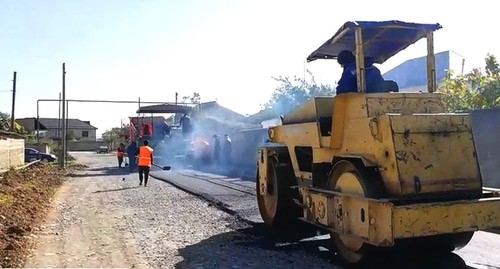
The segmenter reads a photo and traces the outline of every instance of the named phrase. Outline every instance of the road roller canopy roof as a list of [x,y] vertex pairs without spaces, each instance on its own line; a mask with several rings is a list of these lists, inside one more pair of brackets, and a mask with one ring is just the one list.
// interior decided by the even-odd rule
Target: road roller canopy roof
[[442,28],[440,24],[423,24],[411,23],[393,20],[394,21],[358,21],[346,22],[336,33],[333,37],[329,39],[315,51],[308,56],[307,61],[310,62],[319,59],[336,59],[339,53],[344,50],[348,50],[354,52],[356,48],[355,41],[355,29],[360,26],[362,34],[364,56],[372,59],[374,63],[381,64],[402,50],[424,37],[429,33]]
[[157,105],[143,106],[138,109],[136,113],[163,113],[167,114],[182,113],[187,113],[191,111],[193,107],[183,105],[167,104],[161,104]]

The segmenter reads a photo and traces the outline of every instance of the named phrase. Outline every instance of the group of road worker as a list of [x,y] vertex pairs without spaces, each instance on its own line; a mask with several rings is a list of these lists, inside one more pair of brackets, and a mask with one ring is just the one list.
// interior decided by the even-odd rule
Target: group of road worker
[[126,154],[130,162],[124,164],[128,167],[130,172],[132,173],[138,170],[140,184],[141,186],[144,180],[144,186],[146,187],[148,182],[149,174],[151,166],[154,164],[153,159],[153,149],[149,145],[148,140],[144,140],[142,146],[138,147],[136,142],[132,141],[126,148],[122,142],[117,149],[117,154],[118,164],[121,168]]
[[230,166],[231,162],[231,158],[232,144],[231,140],[228,134],[225,134],[223,143],[221,143],[220,138],[218,135],[213,135],[214,142],[213,151],[213,162],[217,167],[224,166]]
[[[125,161],[125,166],[128,166],[130,173],[134,173],[138,170],[140,183],[141,186],[144,178],[144,186],[146,186],[148,181],[150,168],[153,164],[153,150],[149,145],[148,140],[144,140],[142,146],[138,146],[136,141],[132,141],[128,146],[121,142],[116,151],[118,162],[118,166],[121,168]],[[216,168],[229,168],[231,164],[231,158],[232,144],[231,139],[228,134],[225,133],[223,143],[218,135],[213,135],[214,142],[212,156],[212,162]],[[128,156],[128,162],[124,159]]]

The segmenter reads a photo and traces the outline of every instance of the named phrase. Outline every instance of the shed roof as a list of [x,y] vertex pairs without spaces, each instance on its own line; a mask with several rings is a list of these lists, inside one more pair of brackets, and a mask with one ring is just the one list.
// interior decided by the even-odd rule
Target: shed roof
[[137,113],[161,113],[168,114],[173,113],[171,114],[180,113],[187,113],[192,110],[192,108],[188,106],[171,104],[158,104],[160,105],[141,106],[137,111]]

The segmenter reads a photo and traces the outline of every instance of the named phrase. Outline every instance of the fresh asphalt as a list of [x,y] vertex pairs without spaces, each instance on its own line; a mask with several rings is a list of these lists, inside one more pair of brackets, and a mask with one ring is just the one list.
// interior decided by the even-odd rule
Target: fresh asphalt
[[217,205],[222,209],[240,217],[243,220],[253,223],[263,223],[256,205],[255,188],[255,181],[229,177],[187,169],[178,170],[173,167],[171,171],[164,171],[155,169],[151,172],[151,176],[155,178],[169,183],[189,192],[202,197]]

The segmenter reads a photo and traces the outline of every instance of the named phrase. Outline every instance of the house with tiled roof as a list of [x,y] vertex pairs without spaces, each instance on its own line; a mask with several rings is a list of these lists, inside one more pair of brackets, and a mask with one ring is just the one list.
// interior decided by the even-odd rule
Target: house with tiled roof
[[[71,137],[81,141],[96,141],[96,132],[97,128],[91,125],[89,121],[84,121],[77,119],[67,119],[67,127],[68,137]],[[62,124],[58,118],[39,118],[38,122],[39,124],[39,129],[40,137],[45,139],[56,140],[61,137],[60,130]],[[17,123],[24,127],[25,130],[31,134],[36,135],[37,131],[37,120],[36,116],[31,118],[24,118],[16,119]]]

